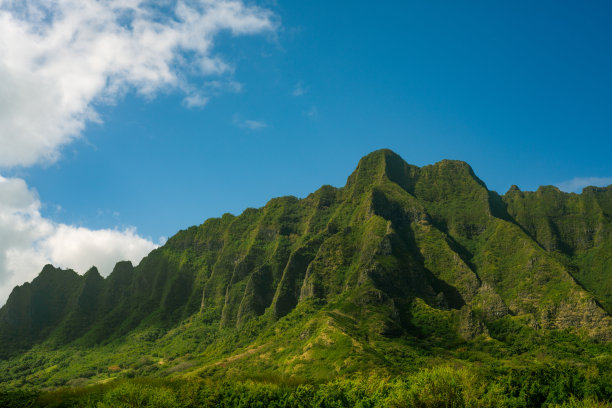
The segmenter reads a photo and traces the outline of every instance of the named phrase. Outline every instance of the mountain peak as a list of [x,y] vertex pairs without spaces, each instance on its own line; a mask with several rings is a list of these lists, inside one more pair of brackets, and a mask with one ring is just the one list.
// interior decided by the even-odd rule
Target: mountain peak
[[519,193],[521,192],[520,188],[516,185],[513,184],[506,193],[506,194]]
[[93,278],[95,277],[100,278],[101,276],[96,266],[92,266],[83,276],[87,279]]
[[419,167],[411,165],[406,162],[397,154],[389,149],[380,149],[370,153],[362,158],[359,162],[356,169],[349,177],[347,181],[347,187],[351,188],[355,193],[359,193],[363,191],[365,187],[377,184],[386,178],[398,184],[407,190],[411,190],[414,185],[414,179]]
[[472,168],[467,162],[459,160],[443,159],[430,166],[426,166],[423,168],[430,168],[435,169],[435,174],[453,179],[464,178],[474,179],[481,186],[486,188],[486,184],[480,179],[476,175]]
[[562,194],[562,192],[557,186],[549,185],[542,185],[544,186],[539,186],[537,190],[536,191],[537,194],[553,194],[558,195]]
[[373,173],[378,174],[378,173],[386,170],[387,163],[396,164],[405,163],[405,161],[396,153],[389,149],[379,149],[368,154],[361,158],[354,173],[349,178],[355,174],[355,172],[366,173]]

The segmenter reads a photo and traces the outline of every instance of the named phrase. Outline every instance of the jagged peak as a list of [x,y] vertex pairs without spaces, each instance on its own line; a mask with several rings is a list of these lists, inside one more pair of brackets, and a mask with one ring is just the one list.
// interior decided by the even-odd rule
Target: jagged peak
[[46,264],[42,269],[40,273],[40,275],[52,273],[60,269],[55,267],[51,264]]
[[355,183],[364,178],[372,179],[380,175],[384,172],[386,163],[388,156],[392,161],[395,157],[403,161],[401,158],[389,149],[381,149],[370,153],[360,159],[354,172],[349,177],[346,185]]
[[447,159],[443,159],[431,165],[422,167],[421,170],[425,172],[435,171],[436,175],[444,175],[449,178],[470,178],[486,189],[487,187],[485,183],[476,175],[472,167],[466,161]]
[[120,261],[116,263],[114,268],[113,269],[113,273],[117,271],[129,269],[133,269],[133,265],[131,261],[127,260],[125,261]]
[[51,264],[46,264],[42,269],[38,276],[34,279],[58,276],[63,275],[74,275],[79,276],[74,270],[70,269],[64,269],[56,267]]
[[541,185],[535,190],[522,191],[515,185],[513,185],[506,194],[514,191],[518,191],[527,195],[534,194],[546,194],[569,195],[573,195],[596,194],[601,193],[612,192],[612,185],[599,187],[597,186],[587,186],[582,189],[581,193],[567,192],[562,190],[558,187],[554,185]]
[[398,154],[389,149],[379,149],[363,157],[359,162],[356,168],[347,180],[346,187],[358,193],[362,191],[366,186],[370,186],[376,184],[386,178],[400,185],[405,189],[409,190],[413,187],[415,175],[419,168],[409,164],[402,159]]
[[556,194],[562,194],[562,192],[558,187],[551,185],[546,185],[538,187],[536,193],[541,194],[551,193]]
[[362,157],[360,161],[369,160],[377,160],[389,158],[394,159],[403,160],[399,155],[390,149],[386,148],[375,150]]
[[521,193],[522,192],[518,186],[513,184],[508,190],[505,194]]
[[582,190],[582,194],[586,194],[584,193],[590,194],[599,193],[612,192],[612,184],[606,187],[602,186],[603,187],[593,186],[588,186],[583,188]]
[[466,162],[461,160],[449,159],[443,159],[433,164],[434,166],[441,167],[446,167],[462,169],[473,171],[470,165]]
[[97,278],[101,278],[101,276],[96,266],[92,266],[84,275],[85,279],[89,279],[97,277]]
[[444,159],[433,164],[421,167],[409,164],[393,151],[388,149],[379,149],[363,157],[355,170],[349,177],[345,188],[353,195],[360,194],[368,188],[380,183],[386,179],[399,185],[406,191],[414,195],[417,184],[423,181],[436,184],[436,180],[445,180],[445,184],[466,184],[464,183],[455,183],[455,180],[468,180],[470,184],[474,182],[482,188],[488,191],[486,184],[478,178],[469,164],[463,161],[457,160]]

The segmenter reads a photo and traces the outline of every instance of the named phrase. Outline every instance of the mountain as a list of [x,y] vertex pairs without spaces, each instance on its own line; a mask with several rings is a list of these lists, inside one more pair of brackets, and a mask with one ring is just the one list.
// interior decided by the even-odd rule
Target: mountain
[[421,168],[408,164],[391,150],[380,150],[363,157],[343,188],[325,186],[303,199],[284,197],[272,199],[263,208],[246,210],[239,216],[227,214],[179,232],[135,266],[121,261],[106,279],[93,268],[83,275],[46,265],[36,279],[14,289],[0,313],[0,366],[5,372],[0,380],[12,384],[64,385],[77,378],[86,384],[119,375],[237,375],[263,373],[310,378],[328,378],[357,371],[397,372],[438,359],[508,361],[541,349],[539,344],[548,344],[547,353],[563,344],[580,344],[587,351],[610,346],[612,328],[612,188],[587,187],[582,194],[568,194],[550,186],[524,193],[514,186],[503,196],[489,190],[465,162],[446,160]]

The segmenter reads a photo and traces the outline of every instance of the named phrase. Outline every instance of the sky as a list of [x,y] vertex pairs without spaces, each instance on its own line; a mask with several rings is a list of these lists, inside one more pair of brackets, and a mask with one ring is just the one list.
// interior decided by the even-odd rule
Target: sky
[[83,273],[95,264],[103,275],[109,275],[115,262],[126,258],[135,263],[179,230],[227,212],[238,214],[248,207],[262,207],[270,198],[286,195],[304,197],[325,183],[341,187],[362,156],[379,148],[391,148],[409,163],[422,166],[444,159],[466,160],[489,188],[503,194],[514,183],[524,190],[535,190],[541,185],[556,185],[565,191],[580,192],[585,185],[612,185],[612,4],[608,1],[517,1],[513,2],[383,1],[374,3],[354,1],[130,0],[0,0],[0,304],[4,303],[14,286],[33,279],[47,262]]

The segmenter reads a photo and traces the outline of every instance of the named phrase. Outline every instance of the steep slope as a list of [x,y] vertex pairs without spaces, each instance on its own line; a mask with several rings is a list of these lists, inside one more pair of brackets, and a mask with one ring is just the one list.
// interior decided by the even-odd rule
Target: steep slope
[[578,282],[595,295],[608,312],[612,312],[612,185],[605,188],[590,187],[584,188],[582,194],[565,193],[552,186],[540,187],[536,192],[522,192],[514,185],[503,197],[509,213],[524,230],[545,249],[566,265]]
[[[388,352],[397,353],[396,339],[402,339],[403,354],[411,338],[449,349],[473,339],[494,337],[502,324],[541,330],[571,329],[605,341],[612,338],[612,317],[598,304],[606,302],[612,292],[596,282],[609,282],[610,233],[610,194],[586,191],[581,195],[549,197],[545,190],[526,194],[513,189],[503,197],[489,191],[465,162],[447,160],[420,168],[408,164],[390,150],[380,150],[363,157],[343,188],[324,186],[304,199],[289,197],[275,198],[259,209],[246,209],[239,217],[228,214],[180,232],[134,267],[129,262],[118,263],[110,277],[102,279],[94,268],[83,276],[47,266],[35,281],[16,288],[0,312],[0,350],[4,359],[35,346],[56,348],[67,345],[78,348],[143,339],[159,345],[179,335],[186,339],[176,357],[198,352],[211,368],[238,359],[289,374],[305,372],[305,364],[335,367],[336,372],[371,365],[392,365]],[[580,209],[559,217],[557,205]],[[239,347],[246,347],[242,354],[231,357]]]

